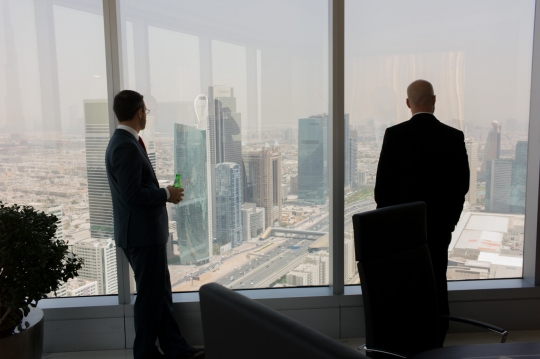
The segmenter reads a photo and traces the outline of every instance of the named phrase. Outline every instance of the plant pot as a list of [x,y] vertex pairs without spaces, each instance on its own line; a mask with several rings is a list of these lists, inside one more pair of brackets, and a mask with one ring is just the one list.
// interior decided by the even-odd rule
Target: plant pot
[[44,315],[42,309],[32,307],[28,315],[21,320],[21,325],[24,329],[20,331],[17,327],[11,335],[0,339],[0,358],[19,359],[42,359],[43,349],[44,325]]

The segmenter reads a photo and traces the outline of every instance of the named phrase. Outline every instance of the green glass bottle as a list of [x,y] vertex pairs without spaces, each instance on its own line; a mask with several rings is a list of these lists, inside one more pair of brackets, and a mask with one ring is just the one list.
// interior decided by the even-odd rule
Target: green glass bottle
[[182,188],[181,174],[180,176],[180,174],[176,174],[176,177],[174,182],[173,187],[178,188]]

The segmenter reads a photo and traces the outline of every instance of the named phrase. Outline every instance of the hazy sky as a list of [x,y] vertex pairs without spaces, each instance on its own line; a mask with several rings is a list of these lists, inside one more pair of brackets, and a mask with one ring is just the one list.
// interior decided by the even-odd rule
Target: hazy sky
[[412,1],[348,1],[346,16],[346,72],[347,92],[346,110],[356,122],[372,115],[377,101],[373,99],[373,93],[394,93],[397,104],[397,121],[403,121],[410,115],[404,105],[407,85],[419,77],[433,82],[438,99],[436,114],[442,120],[461,119],[468,123],[490,124],[492,120],[514,119],[523,122],[528,120],[534,10],[534,0],[477,0],[439,1]]
[[[248,121],[261,121],[263,126],[296,127],[298,118],[328,111],[328,5],[326,0],[200,0],[181,1],[121,0],[124,76],[126,86],[152,96],[158,102],[191,102],[211,84],[233,86],[237,100],[237,111],[241,112],[244,130]],[[394,123],[406,120],[409,115],[404,104],[406,86],[417,77],[433,81],[438,98],[436,115],[443,121],[459,120],[468,123],[488,124],[494,119],[528,121],[534,4],[533,0],[461,0],[457,1],[347,0],[346,5],[346,112],[350,113],[352,124],[362,124],[374,117],[381,117]],[[73,0],[70,8],[54,5],[47,25],[37,28],[33,0],[0,0],[0,65],[4,70],[0,71],[0,132],[8,119],[7,92],[17,87],[24,105],[20,111],[28,130],[42,130],[41,92],[51,88],[41,83],[54,76],[58,81],[60,110],[63,131],[83,127],[83,99],[106,99],[105,49],[101,0]],[[38,51],[36,31],[49,31],[52,40]],[[53,66],[39,66],[42,57],[53,60]],[[14,68],[18,76],[7,76]],[[15,39],[12,47],[7,38]]]

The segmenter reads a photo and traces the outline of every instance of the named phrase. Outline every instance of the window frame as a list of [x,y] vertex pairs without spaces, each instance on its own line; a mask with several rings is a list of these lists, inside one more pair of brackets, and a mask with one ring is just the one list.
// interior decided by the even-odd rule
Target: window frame
[[[330,115],[329,142],[329,160],[330,238],[330,279],[329,290],[317,288],[253,289],[239,292],[251,298],[259,300],[272,299],[303,298],[313,296],[361,296],[360,285],[344,286],[344,190],[342,185],[344,174],[344,150],[341,140],[344,136],[344,76],[345,0],[328,0],[329,62],[329,111]],[[540,136],[532,136],[540,132],[540,102],[531,100],[540,97],[540,18],[536,1],[534,24],[528,145],[525,226],[525,233],[523,275],[522,279],[484,280],[461,282],[449,282],[449,291],[466,292],[473,296],[491,289],[508,289],[513,291],[533,287],[540,287],[540,249],[538,231],[540,189]],[[122,39],[120,16],[120,0],[103,0],[103,12],[105,36],[107,80],[110,134],[112,135],[118,124],[112,109],[114,94],[123,89],[122,54]],[[132,305],[135,299],[132,271],[121,249],[117,248],[118,305]],[[40,307],[45,308],[91,307],[110,306],[110,300],[104,301],[98,297],[47,299],[40,301]],[[198,292],[188,293],[173,293],[174,303],[198,303]],[[66,0],[53,0],[48,4],[66,6]]]

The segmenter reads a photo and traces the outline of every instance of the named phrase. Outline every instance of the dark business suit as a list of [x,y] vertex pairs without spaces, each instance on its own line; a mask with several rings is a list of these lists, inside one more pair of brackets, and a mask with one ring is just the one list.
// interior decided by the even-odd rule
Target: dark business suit
[[[421,113],[414,116],[408,121],[391,127],[386,130],[378,165],[375,192],[375,198],[378,208],[399,204],[420,201],[426,202],[427,211],[427,239],[434,270],[438,294],[439,311],[441,315],[449,315],[446,273],[448,258],[448,249],[451,239],[451,235],[460,217],[469,187],[469,168],[463,133],[438,121],[432,114]],[[442,345],[449,325],[445,321],[440,328],[440,344]]]
[[189,347],[181,335],[172,310],[172,293],[166,253],[166,245],[168,238],[168,219],[166,207],[167,194],[165,189],[159,188],[159,184],[145,150],[130,132],[118,128],[111,138],[106,153],[106,166],[113,205],[114,223],[114,235],[117,246],[122,248],[134,271],[137,290],[137,296],[134,308],[135,329],[136,335],[133,351],[135,359],[158,357],[159,353],[155,344],[157,338],[167,358],[174,358],[186,352]]

